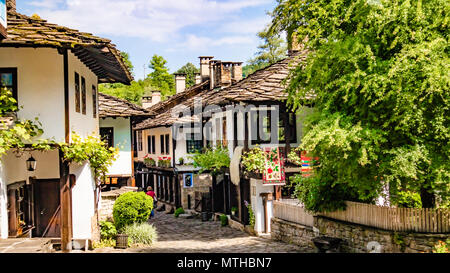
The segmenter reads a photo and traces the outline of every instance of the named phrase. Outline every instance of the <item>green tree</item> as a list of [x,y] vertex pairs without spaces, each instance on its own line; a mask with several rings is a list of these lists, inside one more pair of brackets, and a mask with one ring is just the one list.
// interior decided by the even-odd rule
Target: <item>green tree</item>
[[[342,199],[356,198],[366,202],[371,202],[382,193],[383,188],[388,187],[393,198],[401,192],[408,191],[420,194],[423,207],[434,207],[437,201],[442,204],[449,201],[450,161],[449,99],[450,94],[448,26],[450,3],[444,0],[338,0],[322,1],[300,0],[278,0],[278,4],[274,11],[271,31],[296,33],[298,40],[303,41],[310,51],[306,61],[292,72],[288,88],[290,105],[295,109],[306,103],[305,98],[313,90],[316,96],[314,102],[317,113],[310,118],[301,148],[320,156],[320,164],[314,177],[310,179],[300,179],[299,196],[309,202],[311,210],[324,210],[342,207]],[[321,196],[331,196],[331,201]]]
[[120,52],[125,63],[132,74],[134,74],[133,69],[134,71],[134,67],[130,59],[129,53],[125,52]]
[[286,57],[287,48],[286,43],[282,37],[278,34],[273,34],[268,26],[264,30],[257,33],[258,38],[262,40],[262,44],[260,44],[254,58],[247,60],[248,64],[243,67],[243,76],[246,77],[251,74],[257,70],[262,69]]
[[171,95],[175,94],[175,83],[173,75],[170,74],[168,69],[166,65],[167,61],[161,56],[155,54],[150,61],[149,68],[153,70],[148,76],[149,81],[151,86],[155,87],[157,90],[161,91],[162,99],[164,99]]
[[196,66],[189,62],[183,66],[178,70],[177,69],[176,73],[182,73],[186,74],[186,87],[188,88],[194,85],[195,85],[195,74],[200,72],[200,71]]

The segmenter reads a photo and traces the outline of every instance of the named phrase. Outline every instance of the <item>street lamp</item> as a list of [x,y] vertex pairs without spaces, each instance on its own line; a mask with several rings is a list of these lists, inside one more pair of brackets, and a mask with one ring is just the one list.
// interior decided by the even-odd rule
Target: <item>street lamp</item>
[[31,155],[30,157],[26,162],[27,167],[28,171],[35,171],[36,167],[36,161]]

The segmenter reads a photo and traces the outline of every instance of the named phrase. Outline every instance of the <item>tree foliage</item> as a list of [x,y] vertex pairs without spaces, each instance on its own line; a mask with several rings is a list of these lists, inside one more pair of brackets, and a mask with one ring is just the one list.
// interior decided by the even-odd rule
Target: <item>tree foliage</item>
[[[344,198],[339,195],[341,188],[353,194],[350,198],[371,202],[381,194],[384,188],[388,185],[392,196],[404,191],[420,193],[423,207],[435,206],[435,196],[442,204],[449,200],[450,162],[449,100],[450,88],[448,29],[450,3],[444,0],[338,0],[322,1],[300,0],[278,0],[278,4],[273,13],[272,31],[282,31],[295,32],[301,42],[307,37],[305,44],[310,53],[306,61],[292,72],[288,88],[290,105],[295,109],[306,103],[312,103],[304,99],[312,90],[315,94],[314,104],[318,113],[312,116],[308,124],[301,148],[311,152],[320,157],[320,166],[311,182],[304,181],[302,187],[307,187],[307,191],[336,191],[336,198]],[[330,200],[318,200],[317,210]]]
[[285,40],[281,37],[279,33],[272,33],[267,26],[265,29],[257,33],[258,38],[262,40],[262,43],[258,46],[258,50],[255,54],[255,57],[248,60],[248,64],[243,67],[243,76],[246,77],[251,74],[257,70],[262,69],[286,57],[287,48]]
[[178,70],[177,69],[176,73],[182,73],[186,74],[186,88],[188,88],[194,85],[195,85],[195,74],[200,72],[200,70],[193,64],[189,62],[183,66]]
[[152,71],[148,76],[149,81],[151,86],[162,92],[161,93],[162,99],[164,99],[171,95],[175,94],[175,83],[173,75],[170,74],[167,65],[166,67],[167,61],[163,57],[155,54],[152,58],[150,62],[149,67]]

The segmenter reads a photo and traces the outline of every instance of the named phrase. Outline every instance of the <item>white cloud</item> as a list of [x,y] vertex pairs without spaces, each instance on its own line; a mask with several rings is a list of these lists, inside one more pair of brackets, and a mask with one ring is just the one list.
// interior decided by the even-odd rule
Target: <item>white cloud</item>
[[[39,8],[38,14],[49,21],[85,31],[91,32],[97,35],[116,35],[128,37],[137,37],[159,42],[166,42],[185,38],[180,33],[183,28],[204,26],[210,24],[225,22],[217,31],[241,34],[253,33],[263,28],[264,19],[248,20],[240,27],[236,20],[241,19],[234,15],[245,8],[255,7],[266,4],[272,0],[230,0],[226,1],[196,0],[124,0],[120,1],[104,0],[34,0],[31,4]],[[215,42],[225,44],[248,42],[249,38],[245,38],[241,36],[232,36],[234,37],[223,38]],[[188,36],[187,44],[194,45],[203,43],[205,38]]]

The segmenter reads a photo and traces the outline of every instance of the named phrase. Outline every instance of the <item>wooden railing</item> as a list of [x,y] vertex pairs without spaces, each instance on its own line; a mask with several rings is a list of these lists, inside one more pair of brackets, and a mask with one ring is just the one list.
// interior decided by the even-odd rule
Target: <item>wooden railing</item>
[[[368,204],[346,201],[347,206],[346,210],[342,211],[319,213],[316,215],[327,217],[333,219],[392,231],[413,232],[436,233],[450,233],[450,209],[426,209],[400,208],[382,207]],[[307,213],[302,206],[291,201],[287,202],[274,201],[273,206],[274,207],[273,216],[285,220],[308,226],[313,226],[313,215]]]
[[446,209],[426,209],[379,207],[375,205],[346,201],[347,207],[345,211],[339,211],[323,213],[319,215],[330,218],[353,223],[394,231],[415,232],[440,233],[450,233],[450,210]]
[[286,201],[273,201],[273,217],[292,222],[306,226],[312,227],[314,220],[313,215],[308,214],[300,204],[294,201],[284,200]]

